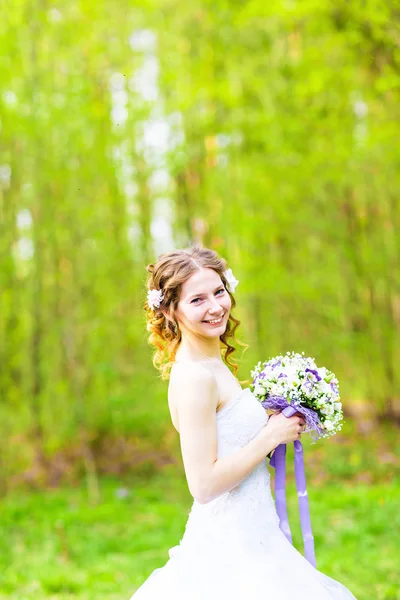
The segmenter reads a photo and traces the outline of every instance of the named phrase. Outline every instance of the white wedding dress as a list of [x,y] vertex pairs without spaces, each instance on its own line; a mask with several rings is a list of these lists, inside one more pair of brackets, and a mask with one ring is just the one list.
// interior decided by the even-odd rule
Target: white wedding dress
[[[206,504],[193,503],[186,525],[185,531],[180,543],[169,550],[169,559],[164,566],[156,569],[132,596],[133,600],[354,600],[355,596],[343,585],[314,568],[286,538],[279,528],[279,520],[271,493],[270,480],[266,459],[263,459],[245,480],[230,491]],[[247,387],[216,413],[218,441],[218,457],[229,455],[247,444],[258,434],[269,418],[264,409]]]

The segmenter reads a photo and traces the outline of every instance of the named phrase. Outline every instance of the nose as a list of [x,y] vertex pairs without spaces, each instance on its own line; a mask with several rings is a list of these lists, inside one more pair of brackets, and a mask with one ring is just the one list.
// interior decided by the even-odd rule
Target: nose
[[224,309],[223,308],[214,297],[213,300],[211,308],[210,306],[209,313],[211,314],[219,316],[223,313]]

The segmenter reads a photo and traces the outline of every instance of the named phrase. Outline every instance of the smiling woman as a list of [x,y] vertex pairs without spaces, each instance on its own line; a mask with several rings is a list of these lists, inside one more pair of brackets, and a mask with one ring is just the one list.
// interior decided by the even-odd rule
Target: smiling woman
[[[195,247],[162,255],[156,265],[149,265],[148,300],[146,307],[150,340],[157,348],[156,363],[165,351],[171,367],[168,400],[172,421],[179,434],[184,468],[189,490],[193,497],[193,503],[181,542],[169,550],[169,559],[163,567],[155,570],[133,596],[134,600],[153,600],[160,598],[171,600],[244,600],[260,600],[264,597],[279,600],[354,600],[353,594],[340,583],[315,569],[291,544],[281,530],[270,489],[270,478],[265,457],[279,445],[298,439],[305,419],[301,416],[268,415],[249,388],[243,390],[221,357],[221,344],[226,346],[225,358],[235,349],[227,343],[239,323],[230,314],[235,302],[232,292],[237,283],[225,261],[210,249]],[[292,577],[284,576],[289,571]]]
[[[148,321],[147,328],[151,333],[148,342],[157,349],[153,358],[153,365],[160,370],[163,379],[169,379],[171,369],[175,362],[186,357],[194,359],[204,356],[211,358],[220,358],[223,349],[225,363],[233,368],[235,375],[238,368],[228,357],[237,349],[228,342],[232,338],[238,345],[247,346],[235,339],[235,332],[240,323],[231,313],[236,304],[233,295],[238,281],[227,267],[226,259],[220,257],[212,250],[194,245],[188,248],[173,251],[161,255],[156,265],[147,265],[147,271],[151,274],[147,281],[148,297],[145,308]],[[155,305],[150,300],[156,295],[161,300]]]

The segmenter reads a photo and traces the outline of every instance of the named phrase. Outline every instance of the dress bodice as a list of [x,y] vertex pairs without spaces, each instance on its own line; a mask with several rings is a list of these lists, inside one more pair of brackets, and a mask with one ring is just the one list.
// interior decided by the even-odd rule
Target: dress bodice
[[218,446],[218,458],[228,455],[249,443],[261,430],[267,423],[269,418],[265,410],[260,403],[253,395],[249,388],[243,389],[221,409],[216,413]]
[[[246,537],[251,544],[256,530],[279,527],[279,521],[271,493],[269,473],[265,457],[255,467],[247,477],[229,491],[222,494],[206,504],[201,504],[195,500],[192,505],[181,544],[190,543],[192,548],[194,538],[203,544],[218,536],[219,529],[225,531],[225,536],[241,534],[240,544],[244,545]],[[233,454],[249,443],[261,430],[267,424],[269,417],[265,410],[253,395],[249,388],[244,388],[232,400],[216,413],[218,448],[217,457],[221,458]],[[198,533],[201,529],[203,534],[200,538]],[[243,524],[240,528],[236,527],[239,523]]]

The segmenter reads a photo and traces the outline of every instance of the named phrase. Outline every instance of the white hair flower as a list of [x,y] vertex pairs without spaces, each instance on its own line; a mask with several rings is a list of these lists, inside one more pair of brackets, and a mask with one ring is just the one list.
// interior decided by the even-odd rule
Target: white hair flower
[[148,291],[147,296],[147,300],[150,307],[154,310],[154,308],[159,308],[160,305],[164,297],[161,290],[160,290],[153,289]]
[[233,294],[236,288],[236,287],[239,282],[235,277],[232,272],[232,268],[230,268],[224,272],[224,275],[226,279],[228,284],[229,290]]

